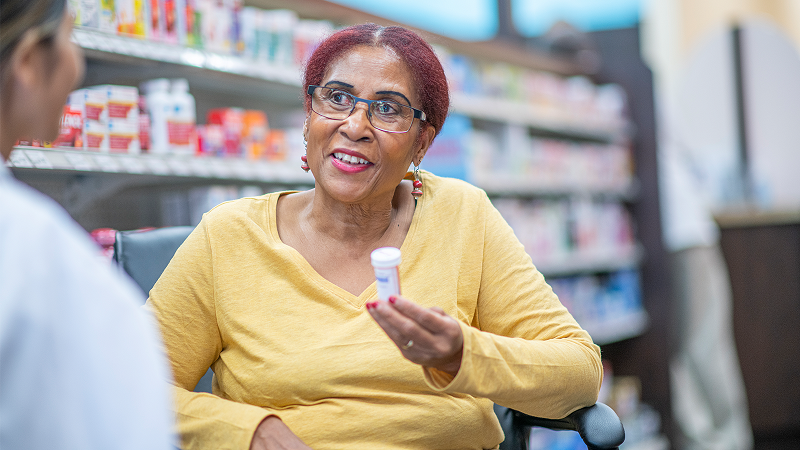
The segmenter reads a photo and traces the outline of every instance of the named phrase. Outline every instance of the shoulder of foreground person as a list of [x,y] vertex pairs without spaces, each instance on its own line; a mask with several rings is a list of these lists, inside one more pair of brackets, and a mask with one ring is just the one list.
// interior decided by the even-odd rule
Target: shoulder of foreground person
[[127,449],[142,448],[171,449],[172,418],[167,380],[168,373],[154,325],[140,307],[141,301],[131,282],[123,278],[111,264],[101,259],[98,251],[86,234],[54,201],[14,181],[0,185],[0,285],[4,286],[0,300],[0,387],[0,443],[3,448]]

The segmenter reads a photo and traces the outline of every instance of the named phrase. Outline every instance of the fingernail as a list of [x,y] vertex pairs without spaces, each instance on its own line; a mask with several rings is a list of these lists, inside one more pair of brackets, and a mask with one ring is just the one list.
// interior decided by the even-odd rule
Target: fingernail
[[395,299],[397,298],[393,295],[389,297],[388,301],[393,304],[395,303],[397,299]]

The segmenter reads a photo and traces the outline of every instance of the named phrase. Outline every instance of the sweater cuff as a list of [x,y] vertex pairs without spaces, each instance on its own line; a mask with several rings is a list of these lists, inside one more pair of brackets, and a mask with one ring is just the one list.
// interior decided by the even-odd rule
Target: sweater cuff
[[422,366],[424,378],[428,387],[437,392],[459,392],[459,387],[464,385],[472,368],[473,363],[472,358],[472,352],[474,337],[474,333],[479,331],[467,325],[460,321],[457,322],[461,328],[463,339],[463,347],[461,364],[458,373],[454,376],[434,368]]

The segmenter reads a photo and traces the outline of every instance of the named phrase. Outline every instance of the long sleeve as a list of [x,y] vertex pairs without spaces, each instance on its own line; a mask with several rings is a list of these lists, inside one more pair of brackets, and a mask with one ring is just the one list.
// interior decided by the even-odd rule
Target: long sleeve
[[463,324],[464,348],[460,371],[454,378],[434,370],[425,370],[426,380],[434,389],[450,393],[461,393],[488,398],[501,405],[540,417],[560,418],[581,407],[591,405],[596,401],[602,379],[602,368],[599,349],[563,306],[534,266],[513,231],[486,198],[484,209],[483,257],[477,306],[471,325]]
[[248,449],[257,425],[271,413],[265,409],[210,394],[193,392],[194,387],[209,367],[217,361],[223,346],[216,315],[213,261],[209,234],[205,219],[192,233],[181,247],[151,292],[146,307],[151,309],[160,323],[166,349],[170,359],[174,377],[177,420],[184,448]]
[[141,299],[130,280],[124,278],[107,262],[100,259],[95,248],[86,235],[52,200],[12,180],[3,181],[5,167],[0,164],[0,449],[129,450],[143,449],[166,450],[173,447],[173,416],[170,410],[171,397],[164,380],[169,376],[154,320],[140,308]]

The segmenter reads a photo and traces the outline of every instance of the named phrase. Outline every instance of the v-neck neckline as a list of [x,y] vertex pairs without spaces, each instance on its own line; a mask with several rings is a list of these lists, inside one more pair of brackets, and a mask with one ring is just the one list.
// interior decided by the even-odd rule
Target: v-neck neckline
[[[308,276],[310,281],[328,291],[356,308],[361,308],[369,300],[377,297],[377,290],[375,280],[358,295],[352,293],[327,279],[317,272],[301,253],[291,246],[283,242],[279,235],[277,225],[277,205],[281,196],[299,192],[297,191],[283,191],[270,195],[268,217],[270,234],[277,246],[284,249],[294,260],[296,265]],[[411,261],[413,258],[411,253],[413,237],[418,227],[418,223],[423,212],[425,204],[424,195],[415,202],[414,213],[407,233],[400,248],[401,252],[404,256],[402,261]],[[400,271],[400,278],[403,279],[404,267],[401,262]]]

